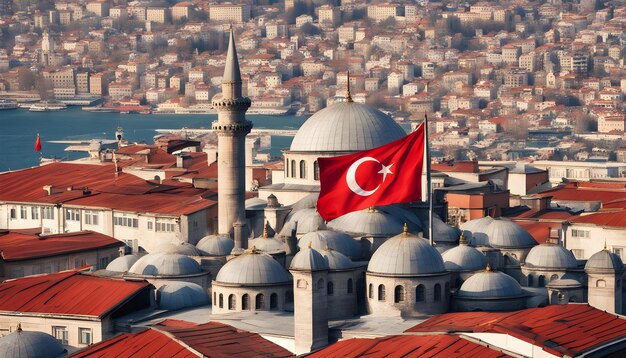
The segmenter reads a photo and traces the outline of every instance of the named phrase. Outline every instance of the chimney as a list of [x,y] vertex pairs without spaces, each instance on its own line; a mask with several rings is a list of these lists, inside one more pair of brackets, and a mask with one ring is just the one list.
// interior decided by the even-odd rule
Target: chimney
[[190,167],[192,162],[192,158],[190,155],[184,154],[180,153],[182,154],[178,154],[176,160],[177,160],[176,165],[177,168],[188,168]]

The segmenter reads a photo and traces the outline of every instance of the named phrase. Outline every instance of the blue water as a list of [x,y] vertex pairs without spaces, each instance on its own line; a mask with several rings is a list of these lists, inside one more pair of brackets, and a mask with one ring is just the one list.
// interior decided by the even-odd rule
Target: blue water
[[[114,139],[114,134],[117,127],[123,127],[125,138],[131,142],[139,142],[152,143],[157,129],[179,129],[183,127],[210,127],[212,121],[217,119],[217,115],[151,115],[84,112],[76,107],[62,112],[29,112],[23,109],[0,111],[0,172],[35,166],[39,164],[39,155],[34,149],[37,132],[42,138],[42,156],[48,158],[54,157],[66,160],[77,159],[84,156],[84,153],[65,152],[66,144],[54,144],[47,141],[61,140]],[[255,128],[288,129],[298,129],[308,117],[251,115],[246,117],[253,122]],[[278,155],[282,149],[290,147],[292,137],[274,136],[272,140],[271,154]]]

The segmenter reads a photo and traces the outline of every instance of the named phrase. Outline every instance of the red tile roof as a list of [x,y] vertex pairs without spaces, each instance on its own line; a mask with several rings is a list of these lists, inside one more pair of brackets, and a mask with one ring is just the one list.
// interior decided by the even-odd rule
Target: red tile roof
[[430,168],[437,171],[447,172],[451,172],[474,173],[479,173],[478,167],[478,163],[471,161],[458,161],[460,162],[442,163],[433,163]]
[[557,229],[562,227],[561,224],[554,222],[523,221],[523,220],[512,220],[516,223],[528,231],[535,240],[540,244],[546,243],[549,239],[550,231],[553,228]]
[[446,335],[400,335],[372,339],[366,338],[355,338],[341,341],[308,356],[312,358],[349,357],[471,357],[508,357],[510,356],[490,348],[456,336]]
[[85,231],[43,236],[28,234],[12,231],[0,231],[0,254],[4,261],[12,261],[39,258],[84,251],[124,246],[123,242],[106,235],[90,231]]
[[544,196],[551,196],[553,201],[554,200],[585,202],[594,202],[601,201],[605,205],[613,201],[622,200],[626,199],[626,188],[624,184],[602,183],[594,183],[572,182],[574,183],[569,183],[564,186],[555,188],[551,190],[543,192],[537,195]]
[[127,281],[120,279],[105,278],[84,274],[73,270],[58,273],[27,277],[3,282],[0,286],[0,311],[27,313],[75,315],[98,317],[102,318],[120,305],[149,287],[150,283],[143,281]]
[[167,357],[196,357],[200,354],[207,357],[294,357],[290,352],[256,334],[240,330],[228,325],[216,322],[210,322],[203,324],[196,324],[184,321],[167,320],[158,325],[139,333],[131,334],[124,334],[87,348],[82,351],[76,353],[71,357],[129,357],[133,356],[142,357],[156,356]]
[[626,338],[626,321],[618,316],[597,309],[585,304],[568,304],[566,305],[554,305],[542,308],[534,308],[512,312],[468,312],[441,314],[433,317],[407,330],[406,332],[486,332],[506,334],[541,347],[550,354],[575,356],[615,340]]
[[616,212],[602,212],[585,215],[577,216],[568,221],[575,223],[593,224],[599,226],[613,227],[617,227],[626,228],[626,211],[620,211]]

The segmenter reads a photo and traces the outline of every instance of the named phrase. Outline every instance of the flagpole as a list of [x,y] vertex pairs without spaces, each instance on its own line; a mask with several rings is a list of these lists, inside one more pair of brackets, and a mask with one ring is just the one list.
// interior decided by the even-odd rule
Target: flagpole
[[428,224],[429,242],[431,246],[434,246],[433,219],[433,201],[432,194],[431,171],[431,157],[429,141],[429,124],[427,115],[425,112],[424,121],[424,141],[426,157],[426,164],[427,186],[427,199],[429,207],[428,216]]

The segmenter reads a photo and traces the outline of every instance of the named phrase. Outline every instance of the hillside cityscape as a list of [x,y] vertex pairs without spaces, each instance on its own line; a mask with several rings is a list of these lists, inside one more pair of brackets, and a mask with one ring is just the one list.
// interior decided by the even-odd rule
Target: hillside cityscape
[[[256,0],[252,1],[0,0],[0,357],[484,357],[626,357],[626,135],[626,4],[623,0],[471,1]],[[159,118],[193,118],[202,118],[200,127],[159,128]],[[111,131],[86,139],[70,129],[79,118],[86,134],[102,133],[97,120],[110,121]],[[153,122],[142,136],[118,124],[148,118]],[[62,145],[79,159],[59,159],[46,152],[47,147]],[[13,147],[17,137],[33,138],[28,152]],[[46,136],[60,122],[68,133]],[[25,158],[37,154],[37,166]]]

